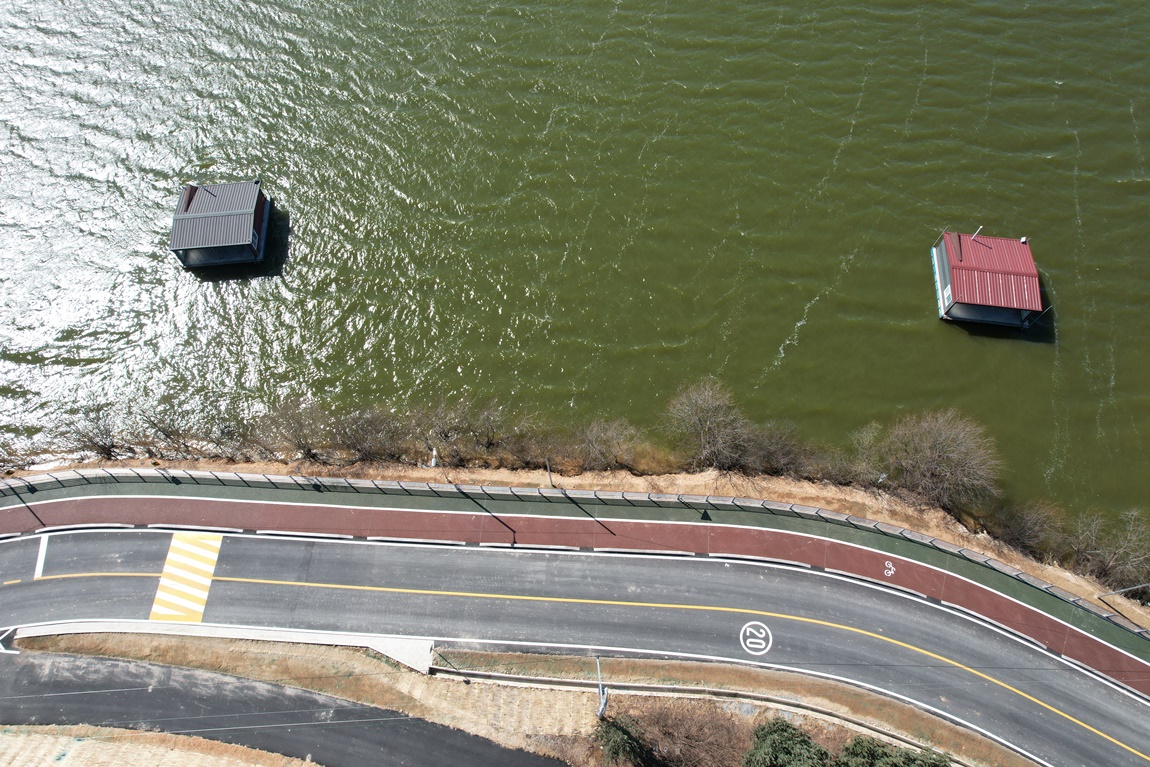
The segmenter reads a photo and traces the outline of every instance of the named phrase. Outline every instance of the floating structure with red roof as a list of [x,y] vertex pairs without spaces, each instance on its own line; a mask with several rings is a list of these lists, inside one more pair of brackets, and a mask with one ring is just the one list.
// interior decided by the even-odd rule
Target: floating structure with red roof
[[1027,239],[981,236],[981,226],[973,235],[944,231],[932,249],[939,314],[941,319],[985,323],[1026,328],[1043,312],[1038,272]]

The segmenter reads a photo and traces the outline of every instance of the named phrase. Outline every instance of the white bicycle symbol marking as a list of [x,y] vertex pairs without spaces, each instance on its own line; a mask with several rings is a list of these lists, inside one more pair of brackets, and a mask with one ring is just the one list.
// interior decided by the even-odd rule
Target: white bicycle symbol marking
[[892,562],[886,560],[884,564],[885,566],[884,575],[888,577],[892,576],[896,571],[896,569]]
[[765,654],[771,649],[773,638],[769,629],[762,622],[752,621],[743,626],[739,635],[741,647],[750,655],[759,656]]

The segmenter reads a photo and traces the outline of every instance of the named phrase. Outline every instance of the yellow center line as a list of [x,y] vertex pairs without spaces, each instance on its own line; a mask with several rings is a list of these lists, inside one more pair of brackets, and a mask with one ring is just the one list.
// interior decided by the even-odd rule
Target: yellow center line
[[12,580],[9,580],[5,581],[3,585],[10,585],[17,584],[21,582],[21,579],[16,579]]
[[1149,762],[1149,756],[1063,711],[1009,684],[959,662],[896,639],[855,627],[807,617],[736,607],[578,598],[419,589],[343,584],[306,583],[265,579],[217,577],[214,580],[246,583],[418,595],[571,604],[729,613],[781,619],[838,629],[885,642],[912,651],[962,670],[1011,692],[1087,730]]
[[[747,608],[685,604],[561,597],[405,588],[348,584],[314,583],[278,580],[216,576],[212,580],[239,583],[428,596],[568,604],[727,613],[774,618],[836,629],[878,640],[914,652],[964,671],[1013,693],[1037,705],[1149,762],[1149,756],[1063,711],[1009,684],[959,662],[899,640],[859,628],[818,619]],[[40,580],[88,577],[160,577],[161,573],[77,573],[61,575],[44,576]]]

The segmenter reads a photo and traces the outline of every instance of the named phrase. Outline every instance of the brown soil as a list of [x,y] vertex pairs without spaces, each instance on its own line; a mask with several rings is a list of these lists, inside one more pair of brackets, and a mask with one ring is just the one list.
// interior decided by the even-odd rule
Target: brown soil
[[306,763],[300,760],[244,747],[190,737],[129,730],[83,726],[6,726],[0,729],[0,767],[132,767],[137,764],[152,767],[305,767]]
[[[597,694],[587,691],[471,681],[422,675],[394,664],[367,650],[235,640],[138,635],[66,635],[19,640],[20,649],[127,658],[210,670],[296,686],[396,710],[480,735],[502,744],[560,758],[577,767],[597,767],[602,761],[591,740],[596,722]],[[958,756],[970,764],[1023,767],[1029,763],[985,739],[905,705],[851,687],[795,675],[728,665],[628,659],[603,659],[602,666],[606,684],[628,682],[746,690],[814,706],[836,715],[851,717]],[[666,697],[618,692],[610,697],[610,715],[624,714],[664,732],[661,742],[671,748],[684,747],[675,735],[701,730],[668,727],[666,723],[692,721],[721,726],[720,716],[728,717],[735,731],[747,732],[760,719],[781,713],[801,725],[829,748],[837,749],[858,731],[831,716],[821,716],[785,705],[709,699],[702,695],[669,704]],[[446,651],[436,663],[463,671],[480,670],[555,678],[595,679],[594,658]]]
[[587,472],[574,476],[562,476],[541,470],[423,468],[399,465],[358,465],[339,467],[310,463],[235,463],[200,461],[126,460],[88,463],[59,468],[135,467],[222,471],[264,474],[284,474],[460,484],[578,489],[748,497],[812,506],[875,520],[913,530],[990,556],[1109,610],[1115,610],[1144,628],[1150,628],[1150,608],[1120,595],[1098,600],[1098,595],[1111,590],[1095,580],[1032,559],[984,533],[973,533],[944,511],[911,504],[888,494],[855,488],[776,477],[747,477],[713,472],[635,476],[627,472]]

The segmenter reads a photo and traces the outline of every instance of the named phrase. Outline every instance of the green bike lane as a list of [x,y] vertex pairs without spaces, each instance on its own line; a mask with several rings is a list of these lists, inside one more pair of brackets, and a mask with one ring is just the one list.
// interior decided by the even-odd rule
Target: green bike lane
[[53,526],[106,524],[202,526],[254,531],[278,531],[363,538],[376,537],[522,547],[561,547],[761,558],[842,573],[907,591],[978,614],[1146,695],[1150,693],[1150,632],[1006,565],[944,541],[890,525],[810,507],[761,500],[718,497],[372,481],[153,470],[100,470],[56,473],[0,483],[0,533],[21,533]]

